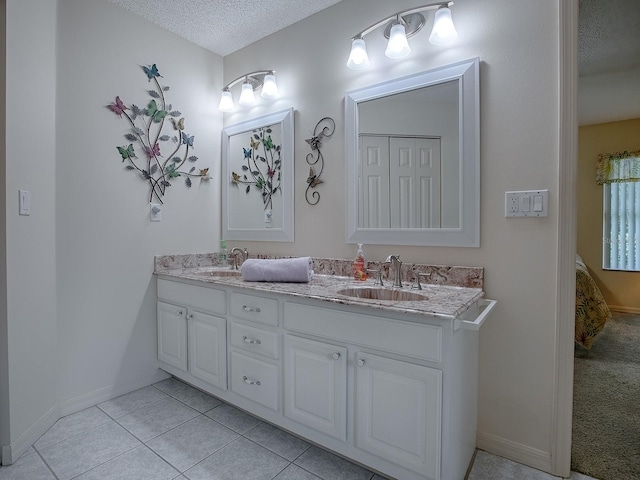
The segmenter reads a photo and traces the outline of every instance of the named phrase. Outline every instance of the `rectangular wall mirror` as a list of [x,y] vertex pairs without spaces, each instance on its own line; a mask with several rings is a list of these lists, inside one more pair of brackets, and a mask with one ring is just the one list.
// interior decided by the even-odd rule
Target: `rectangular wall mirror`
[[223,238],[228,240],[273,241],[294,242],[294,183],[293,148],[294,128],[293,109],[288,109],[223,128],[222,136],[222,197],[223,201],[222,232]]
[[349,92],[345,99],[347,202],[347,242],[354,243],[478,247],[479,240],[479,62],[477,58]]

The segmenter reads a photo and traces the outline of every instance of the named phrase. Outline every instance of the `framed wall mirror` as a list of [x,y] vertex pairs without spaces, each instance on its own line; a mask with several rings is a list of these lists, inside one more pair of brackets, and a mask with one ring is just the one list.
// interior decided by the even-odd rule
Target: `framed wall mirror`
[[294,114],[291,108],[223,128],[222,136],[222,236],[227,240],[271,241],[294,242],[294,166],[293,162]]
[[480,218],[479,81],[479,58],[469,60],[349,92],[345,96],[347,207],[347,242],[376,244],[478,247]]

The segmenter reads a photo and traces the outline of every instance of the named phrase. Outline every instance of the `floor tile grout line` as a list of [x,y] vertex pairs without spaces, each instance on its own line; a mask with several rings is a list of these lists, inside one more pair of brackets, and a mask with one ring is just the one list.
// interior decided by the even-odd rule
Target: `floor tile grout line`
[[[104,422],[90,427],[86,429],[72,435],[67,436],[60,440],[53,443],[48,444],[44,446],[37,447],[43,449],[53,446],[82,434],[86,433],[94,429],[102,426],[114,420],[113,418],[107,415],[108,417]],[[35,450],[37,441],[52,428],[55,424],[51,427],[32,444],[32,446]],[[91,406],[87,408],[92,408]],[[64,416],[60,418],[65,418]],[[74,414],[70,414],[69,416]]]
[[[132,393],[147,387],[143,387],[133,391],[126,394],[120,395],[109,400],[100,403],[95,405],[97,407],[104,413],[110,417],[115,420],[117,418],[128,415],[143,408],[147,408],[152,405],[168,398],[174,398],[166,393],[156,388],[159,392],[166,396],[165,398],[161,398],[143,406],[137,408],[124,414],[119,416],[120,417],[115,417],[104,410],[100,405]],[[152,384],[148,386],[155,386]]]
[[35,446],[34,444],[32,447],[41,460],[56,480],[59,480],[59,478],[45,459]]
[[130,452],[135,449],[145,445],[141,443],[129,449],[125,451],[124,451],[109,459],[99,464],[92,467],[87,470],[80,473],[70,478],[70,480],[73,480],[101,466],[122,456]]
[[[238,439],[242,436],[236,432],[232,430],[231,431],[237,435],[229,442],[218,448],[213,452],[212,452],[205,457],[194,464],[185,469],[184,471],[179,469],[176,465],[172,464],[169,460],[163,457],[150,446],[145,443],[143,444],[157,455],[174,468],[181,474],[194,467],[208,458],[214,454],[218,452]],[[211,419],[210,420],[215,422],[215,420]],[[159,437],[157,435],[154,439]],[[153,440],[152,438],[149,442]]]

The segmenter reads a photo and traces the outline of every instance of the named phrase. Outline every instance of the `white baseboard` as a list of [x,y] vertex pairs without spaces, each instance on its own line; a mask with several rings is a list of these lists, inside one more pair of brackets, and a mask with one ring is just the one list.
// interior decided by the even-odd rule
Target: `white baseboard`
[[635,314],[640,314],[640,308],[633,307],[629,307],[613,305],[609,305],[610,310],[614,312],[626,313]]
[[74,398],[66,400],[59,404],[60,417],[69,415],[111,399],[168,378],[170,375],[159,369],[151,377],[147,377],[131,383],[120,385],[110,385]]
[[542,451],[525,445],[490,434],[482,432],[478,432],[477,437],[477,448],[488,452],[548,473],[552,472],[551,457],[551,453]]
[[13,463],[19,458],[60,418],[59,410],[59,406],[55,405],[48,411],[44,414],[15,441],[11,444],[2,448],[2,465],[9,465]]

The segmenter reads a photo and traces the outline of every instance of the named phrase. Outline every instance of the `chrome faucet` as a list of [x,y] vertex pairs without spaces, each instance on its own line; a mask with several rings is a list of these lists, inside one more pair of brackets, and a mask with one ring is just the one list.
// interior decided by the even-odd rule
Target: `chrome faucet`
[[243,262],[248,259],[249,254],[247,249],[245,248],[244,250],[238,247],[235,247],[230,250],[230,256],[232,256],[233,260],[233,262],[231,266],[231,269],[238,270],[238,254],[242,256],[242,260]]
[[389,255],[386,260],[386,262],[390,263],[390,270],[393,269],[394,271],[394,277],[392,287],[402,287],[401,274],[401,270],[402,262],[399,258],[399,255]]

